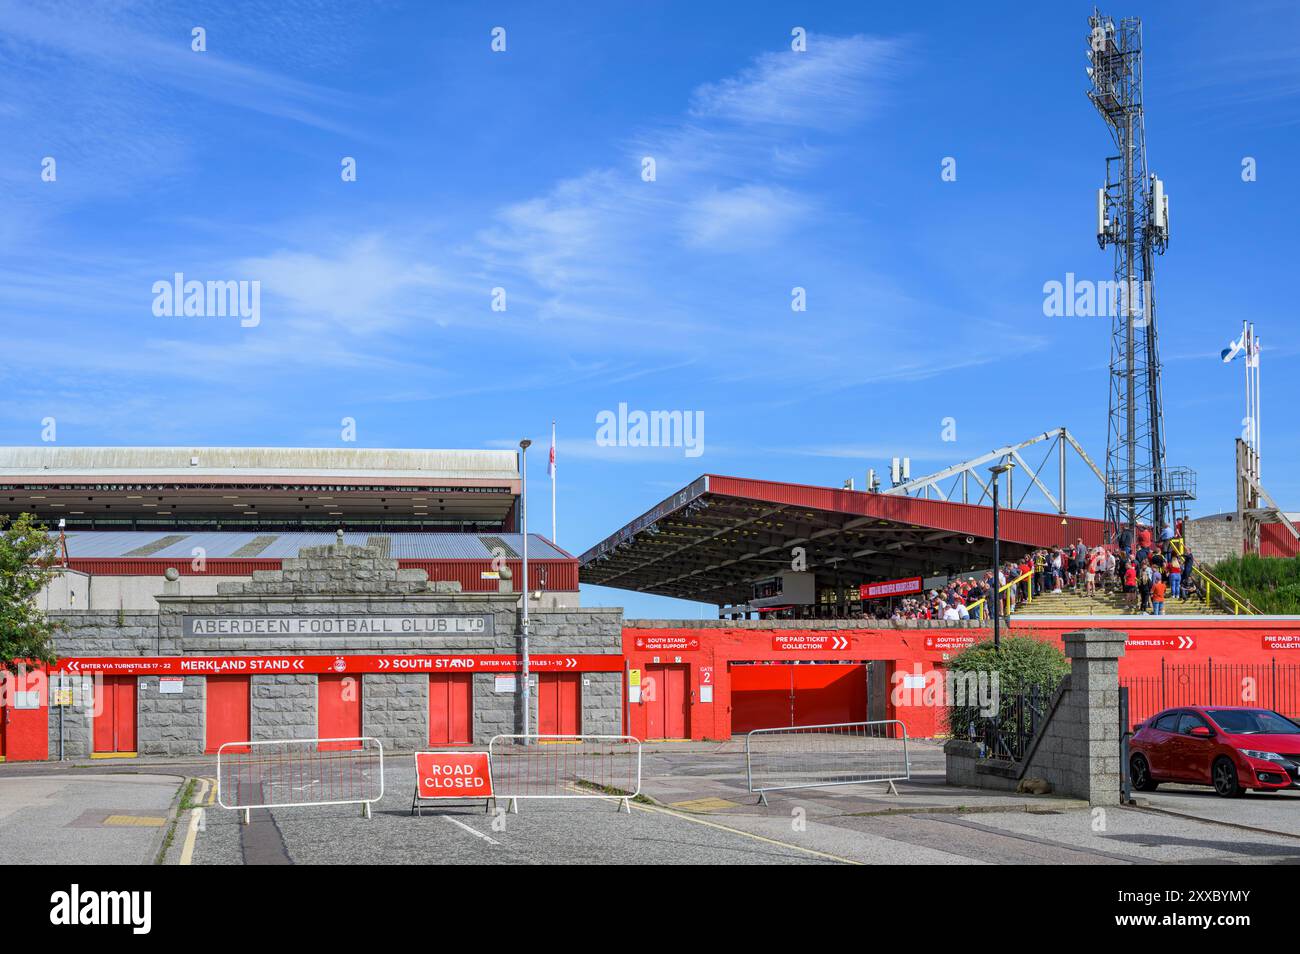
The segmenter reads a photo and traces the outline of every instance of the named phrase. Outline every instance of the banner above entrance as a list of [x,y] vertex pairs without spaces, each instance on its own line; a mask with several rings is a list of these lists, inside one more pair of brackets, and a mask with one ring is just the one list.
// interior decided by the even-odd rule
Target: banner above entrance
[[[98,672],[117,675],[162,675],[299,674],[304,675],[334,673],[512,672],[520,670],[520,657],[513,655],[454,655],[392,654],[388,655],[341,654],[333,655],[130,657],[71,657],[58,660],[52,672],[86,674]],[[623,669],[622,654],[588,655],[530,655],[530,671],[617,672]]]
[[358,635],[484,635],[493,633],[491,616],[420,615],[338,616],[282,616],[208,616],[186,615],[183,619],[183,635],[187,637],[207,636]]

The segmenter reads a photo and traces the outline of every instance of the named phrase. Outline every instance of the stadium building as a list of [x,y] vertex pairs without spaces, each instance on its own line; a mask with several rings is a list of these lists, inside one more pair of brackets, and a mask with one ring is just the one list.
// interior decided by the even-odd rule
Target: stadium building
[[520,461],[513,451],[41,447],[0,450],[0,513],[33,513],[59,532],[61,571],[39,600],[58,625],[57,692],[50,693],[37,672],[7,701],[0,722],[0,755],[11,759],[212,753],[222,742],[291,737],[339,738],[372,735],[399,749],[478,743],[522,725],[518,682],[524,546],[528,547],[535,732],[614,731],[618,726],[621,614],[578,607],[577,560],[540,536],[519,534]]
[[[249,739],[377,737],[389,752],[485,743],[495,734],[522,731],[520,473],[514,452],[185,448],[0,450],[0,512],[34,512],[59,534],[65,566],[40,600],[60,628],[52,673],[30,672],[0,711],[0,757],[19,759],[196,755]],[[991,635],[987,621],[874,620],[866,606],[992,563],[992,509],[976,504],[705,474],[575,558],[538,535],[528,537],[532,732],[626,734],[645,739],[725,739],[754,728],[897,718],[914,738],[946,732],[933,689],[952,655]],[[1111,618],[1044,611],[1042,599],[1020,606],[1003,633],[1059,642],[1070,631],[1108,626],[1128,634],[1120,676],[1150,690],[1134,699],[1134,716],[1186,689],[1231,696],[1234,687],[1214,674],[1248,672],[1263,688],[1262,703],[1300,697],[1300,669],[1288,655],[1300,647],[1300,619],[1217,615]],[[1102,541],[1100,520],[1005,508],[998,535],[1006,559],[1071,540]],[[578,581],[714,603],[719,619],[625,620],[619,609],[579,607]]]

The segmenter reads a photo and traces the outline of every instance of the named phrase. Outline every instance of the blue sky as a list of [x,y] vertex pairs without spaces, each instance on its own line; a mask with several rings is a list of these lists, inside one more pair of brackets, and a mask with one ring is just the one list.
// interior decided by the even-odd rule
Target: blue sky
[[[579,553],[704,471],[833,485],[908,454],[918,475],[1064,423],[1104,460],[1109,321],[1043,316],[1044,282],[1109,276],[1110,256],[1094,243],[1094,200],[1111,142],[1085,95],[1087,4],[833,4],[337,4],[56,4],[0,2],[0,310],[7,359],[0,363],[0,444],[36,444],[50,416],[61,444],[338,445],[343,417],[356,418],[359,446],[503,447],[526,435],[545,446],[552,417],[559,421],[559,544]],[[1157,267],[1169,461],[1198,469],[1201,514],[1233,508],[1232,450],[1243,413],[1241,364],[1223,368],[1217,354],[1251,317],[1264,340],[1263,477],[1274,495],[1293,509],[1300,498],[1293,406],[1300,398],[1293,300],[1300,102],[1299,11],[1288,4],[1141,4],[1104,12],[1144,17],[1148,156],[1171,196],[1172,245]],[[260,281],[262,320],[154,316],[152,285],[179,272],[192,279]],[[598,446],[595,415],[619,407],[704,412],[705,450]],[[592,588],[586,602],[627,605],[630,615],[698,615],[700,606]],[[1075,474],[1072,510],[1099,514],[1102,494]],[[545,492],[545,447],[529,463],[533,490]],[[533,529],[549,530],[549,507],[534,500]],[[790,50],[792,27],[808,30],[807,52]],[[1257,160],[1257,182],[1242,182],[1242,158]],[[791,311],[793,287],[806,288],[807,311]],[[940,180],[943,158],[956,158],[957,181]],[[356,158],[357,181],[341,180],[342,158]],[[206,29],[206,52],[191,50],[192,27]],[[957,441],[942,441],[943,418],[956,419]],[[56,181],[41,181],[44,157],[56,159]],[[506,311],[492,310],[492,288],[506,289]],[[645,156],[655,158],[656,181],[641,179]],[[505,28],[505,52],[490,49],[496,26]]]

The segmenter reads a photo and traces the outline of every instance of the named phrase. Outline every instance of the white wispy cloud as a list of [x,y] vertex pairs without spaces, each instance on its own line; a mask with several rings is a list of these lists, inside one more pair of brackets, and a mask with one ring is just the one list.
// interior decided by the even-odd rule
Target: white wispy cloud
[[324,323],[344,332],[365,333],[402,324],[411,314],[421,312],[420,300],[446,284],[441,271],[412,250],[399,247],[383,235],[372,233],[349,239],[326,253],[286,249],[263,256],[246,258],[236,262],[235,270],[239,277],[260,280],[267,305],[282,304],[295,318],[304,318],[318,328]]
[[755,184],[729,189],[713,189],[701,195],[685,209],[680,219],[683,243],[690,248],[718,251],[744,251],[771,247],[803,226],[808,217],[814,214],[814,205],[809,199],[785,189]]
[[736,76],[700,86],[692,96],[691,113],[698,117],[719,118],[747,124],[764,124],[834,131],[856,122],[881,105],[886,95],[885,81],[892,80],[902,64],[902,46],[897,40],[860,36],[839,37],[810,34],[806,53],[773,52],[760,55],[754,64]]

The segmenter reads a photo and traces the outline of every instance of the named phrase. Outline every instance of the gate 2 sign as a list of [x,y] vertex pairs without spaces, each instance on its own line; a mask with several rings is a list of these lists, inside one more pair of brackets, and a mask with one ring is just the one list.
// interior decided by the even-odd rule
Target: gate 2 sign
[[416,752],[416,759],[418,795],[419,799],[452,798],[491,798],[493,793],[488,754],[483,752],[455,753]]

